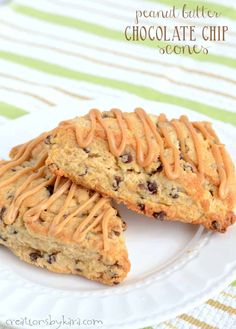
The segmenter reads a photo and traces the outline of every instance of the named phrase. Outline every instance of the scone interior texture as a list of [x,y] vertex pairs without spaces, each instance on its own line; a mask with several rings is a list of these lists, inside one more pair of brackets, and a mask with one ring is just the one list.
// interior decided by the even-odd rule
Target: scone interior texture
[[62,176],[69,177],[72,181],[111,197],[126,204],[129,208],[137,212],[145,214],[159,220],[180,220],[187,223],[202,224],[207,228],[215,231],[224,232],[228,226],[235,222],[234,210],[236,198],[236,185],[234,165],[224,146],[219,140],[210,123],[206,122],[190,122],[186,116],[182,116],[178,119],[168,120],[164,114],[158,116],[148,115],[143,109],[139,108],[131,113],[123,113],[117,109],[105,112],[93,109],[85,116],[62,122],[57,130],[49,138],[49,157],[47,161],[52,172]]
[[45,145],[48,141],[46,133],[31,141],[13,149],[11,153],[12,160],[0,162],[0,243],[9,248],[24,261],[47,269],[55,272],[76,274],[110,285],[117,284],[124,280],[130,268],[123,232],[125,228],[125,223],[119,216],[116,211],[111,205],[109,198],[103,197],[98,193],[77,185],[66,178],[56,176],[49,171],[45,163],[48,154]]

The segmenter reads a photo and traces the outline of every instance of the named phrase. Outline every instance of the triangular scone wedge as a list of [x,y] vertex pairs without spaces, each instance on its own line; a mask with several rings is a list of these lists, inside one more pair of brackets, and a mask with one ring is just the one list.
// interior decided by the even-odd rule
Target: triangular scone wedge
[[189,122],[188,118],[184,116],[177,120],[168,121],[164,114],[159,116],[147,115],[143,109],[137,109],[132,113],[123,113],[117,109],[102,113],[97,110],[91,110],[88,115],[61,123],[55,134],[48,139],[50,148],[48,163],[52,171],[59,175],[69,177],[72,181],[92,189],[126,204],[130,209],[153,217],[159,220],[180,220],[186,223],[201,224],[209,229],[222,232],[235,221],[234,209],[236,197],[236,186],[234,166],[224,146],[220,142],[209,122]]
[[111,205],[109,198],[102,197],[97,193],[76,185],[66,178],[57,177],[50,172],[45,164],[47,152],[44,142],[45,134],[28,143],[15,148],[11,151],[12,161],[1,161],[0,166],[0,243],[6,246],[15,254],[28,263],[45,268],[54,272],[75,274],[110,285],[117,284],[124,280],[130,268],[123,232],[125,228],[125,224]]

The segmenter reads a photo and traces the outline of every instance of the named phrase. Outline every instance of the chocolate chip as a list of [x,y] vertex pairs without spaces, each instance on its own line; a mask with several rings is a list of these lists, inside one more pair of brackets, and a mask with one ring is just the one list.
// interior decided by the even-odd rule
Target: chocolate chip
[[132,168],[130,168],[126,170],[128,171],[126,172],[132,172],[136,171]]
[[156,170],[156,172],[161,172],[163,169],[163,165],[161,163],[160,165]]
[[36,262],[38,258],[42,258],[42,256],[40,252],[38,251],[34,251],[36,252],[33,252],[29,254],[31,261],[35,262],[35,260]]
[[177,194],[173,194],[170,196],[174,199],[180,198],[179,197],[179,195]]
[[144,211],[145,209],[145,204],[141,203],[139,203],[138,206],[141,211]]
[[179,198],[178,189],[176,188],[172,188],[169,194],[170,197],[174,199],[175,199]]
[[116,285],[120,284],[120,282],[113,282],[114,285]]
[[189,164],[184,163],[183,166],[184,171],[189,172],[193,172],[193,169],[191,165]]
[[94,191],[92,190],[86,190],[90,198],[94,195]]
[[158,220],[163,221],[165,219],[166,215],[167,214],[163,211],[159,211],[161,212],[155,212],[153,213],[153,217],[157,219]]
[[56,263],[56,255],[55,254],[52,254],[48,255],[47,263],[48,262],[50,264],[54,263],[55,261]]
[[79,176],[84,176],[88,173],[88,169],[87,165],[84,169],[84,170],[85,171],[80,174],[77,175]]
[[2,237],[0,234],[0,240],[4,241],[5,243],[7,240],[7,239]]
[[50,171],[55,172],[59,170],[59,167],[54,163],[52,163],[48,165],[49,170],[52,170]]
[[102,118],[108,118],[108,112],[102,112]]
[[113,186],[114,191],[117,191],[119,188],[120,182],[121,184],[122,178],[119,176],[115,176],[114,178],[114,182],[112,186]]
[[150,174],[152,175],[158,173],[159,173],[163,170],[163,166],[161,163],[157,168],[152,170]]
[[113,230],[112,232],[113,232],[115,236],[120,236],[121,233],[118,231]]
[[219,230],[220,229],[220,225],[218,221],[217,220],[213,220],[215,221],[212,221],[211,226],[213,230]]
[[209,191],[212,196],[214,196],[214,191],[213,190],[209,190]]
[[15,168],[11,168],[12,173],[13,172],[16,172],[18,170]]
[[6,211],[6,207],[3,206],[0,211],[0,220],[3,220],[4,215]]
[[146,188],[145,184],[141,183],[139,185],[138,183],[138,188],[142,189],[146,189]]
[[90,153],[91,150],[90,149],[85,147],[84,149],[83,147],[83,151],[86,153]]
[[116,266],[116,268],[121,269],[123,268],[122,264],[121,266],[117,260],[113,265],[114,266]]
[[45,144],[50,145],[52,141],[52,135],[48,135],[45,139],[44,142]]
[[52,185],[48,185],[46,188],[48,191],[50,195],[52,195],[54,191],[54,186]]
[[17,233],[19,232],[12,227],[12,229],[8,232],[13,235],[19,234]]
[[180,153],[179,156],[180,160],[183,160],[184,158],[182,153]]
[[188,152],[189,152],[189,147],[185,142],[185,151]]
[[126,154],[121,155],[121,157],[120,157],[122,162],[125,163],[129,163],[133,161],[133,158],[131,154],[130,153],[126,153]]
[[150,194],[156,194],[157,192],[157,186],[156,182],[154,182],[149,181],[147,182],[147,186],[148,190],[152,193]]
[[121,218],[120,212],[117,210],[117,212],[116,216],[120,218]]
[[112,111],[106,111],[102,112],[102,118],[114,118],[114,115]]
[[127,227],[127,226],[126,222],[122,220],[122,227],[123,231],[126,231]]

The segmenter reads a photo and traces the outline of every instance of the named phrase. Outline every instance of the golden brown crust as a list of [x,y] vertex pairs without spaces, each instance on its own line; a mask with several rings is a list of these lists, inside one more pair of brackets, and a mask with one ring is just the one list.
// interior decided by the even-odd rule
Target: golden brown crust
[[[175,179],[169,179],[163,170],[163,165],[159,158],[154,161],[148,166],[144,168],[138,164],[136,160],[135,141],[129,129],[125,151],[118,157],[113,155],[110,151],[104,130],[98,125],[95,136],[87,149],[81,148],[76,140],[75,131],[69,126],[61,126],[51,141],[48,162],[51,170],[59,175],[68,177],[75,182],[106,195],[126,204],[131,210],[162,220],[180,220],[187,223],[202,224],[208,229],[224,232],[228,226],[234,223],[236,218],[233,213],[236,197],[236,185],[235,174],[233,169],[229,183],[228,193],[223,200],[219,195],[219,186],[220,182],[217,164],[211,149],[213,138],[207,140],[198,128],[194,128],[201,146],[201,156],[204,162],[204,182],[200,179],[198,173],[193,170],[197,155],[190,133],[184,124],[180,122],[185,144],[185,150],[187,159],[180,157],[180,175]],[[171,122],[161,122],[162,126],[168,131],[169,137],[174,145],[180,149],[180,143]],[[88,135],[90,122],[87,116],[70,121],[80,128],[81,134]],[[119,140],[119,129],[113,115],[108,112],[106,116],[107,124]],[[142,134],[142,128],[132,112],[130,116],[132,120],[136,120],[134,126],[141,139],[144,147],[146,141]],[[173,164],[173,157],[170,148],[165,147],[165,158]],[[153,122],[158,119],[151,115]],[[233,168],[232,160],[228,161]]]

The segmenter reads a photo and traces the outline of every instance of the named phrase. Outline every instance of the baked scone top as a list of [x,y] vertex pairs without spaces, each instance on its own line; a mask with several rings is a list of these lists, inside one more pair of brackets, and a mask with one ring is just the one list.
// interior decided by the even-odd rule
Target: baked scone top
[[[45,164],[47,156],[47,150],[44,143],[45,138],[50,134],[48,132],[41,135],[37,138],[25,144],[18,146],[11,153],[13,160],[0,162],[0,187],[1,193],[0,197],[1,217],[6,225],[12,225],[21,213],[25,225],[34,233],[49,235],[65,242],[79,243],[83,244],[92,243],[95,248],[102,249],[106,252],[112,248],[115,240],[111,240],[113,236],[118,239],[123,230],[123,223],[117,216],[117,211],[110,204],[109,198],[100,196],[100,194],[78,186],[68,179],[56,176],[50,172]],[[102,234],[102,239],[98,239]]]
[[203,122],[190,123],[186,116],[176,120],[168,121],[164,115],[158,116],[148,115],[141,109],[137,109],[134,113],[123,113],[117,110],[102,113],[97,110],[93,110],[87,115],[62,123],[49,140],[49,155],[47,163],[55,174],[67,177],[76,183],[113,198],[117,201],[123,203],[133,210],[159,220],[180,220],[185,223],[200,224],[211,230],[223,232],[236,221],[234,210],[236,198],[236,184],[234,166],[225,148],[219,141],[209,123]]
[[[107,140],[108,146],[111,153],[117,157],[122,157],[123,162],[127,163],[135,160],[138,166],[148,169],[160,160],[160,167],[164,172],[167,178],[174,180],[180,178],[186,171],[181,162],[182,159],[189,164],[189,171],[197,174],[199,181],[203,182],[206,177],[211,180],[214,185],[218,186],[218,196],[223,200],[230,194],[231,199],[236,199],[232,194],[235,189],[235,177],[234,166],[224,146],[220,141],[209,122],[190,122],[186,116],[182,116],[178,119],[168,120],[164,114],[157,116],[149,115],[141,108],[137,108],[134,113],[123,113],[118,109],[112,109],[111,111],[103,113],[96,109],[90,110],[89,114],[83,117],[61,123],[60,128],[73,128],[79,147],[86,149],[92,143],[95,137],[100,137]],[[135,158],[134,160],[129,149],[135,150]]]

